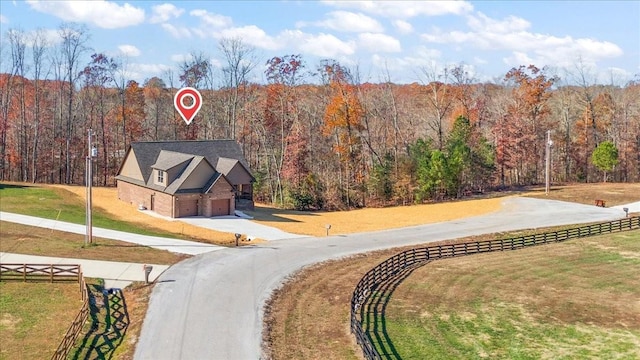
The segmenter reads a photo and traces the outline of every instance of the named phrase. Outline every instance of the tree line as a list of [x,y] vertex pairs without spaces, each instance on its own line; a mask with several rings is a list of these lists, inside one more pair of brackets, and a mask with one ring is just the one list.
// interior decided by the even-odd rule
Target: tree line
[[[140,83],[130,79],[126,58],[113,58],[90,49],[87,29],[67,22],[59,27],[60,44],[49,45],[42,31],[27,34],[14,28],[7,32],[0,77],[0,180],[52,183],[83,184],[88,130],[92,129],[99,157],[93,162],[96,185],[115,186],[114,177],[131,141],[234,139],[240,143],[256,179],[254,191],[257,200],[300,209],[332,209],[412,203],[457,198],[491,189],[544,183],[548,130],[551,137],[551,179],[552,183],[609,181],[640,182],[640,81],[606,85],[598,84],[586,65],[577,60],[575,69],[561,77],[547,68],[525,65],[509,69],[501,80],[480,83],[461,65],[417,69],[421,80],[411,84],[394,84],[389,73],[382,74],[377,82],[363,81],[358,69],[328,58],[310,66],[301,55],[292,54],[259,61],[254,49],[237,38],[220,40],[215,50],[224,60],[218,69],[204,53],[194,53],[176,68]],[[197,87],[203,96],[203,107],[190,125],[184,123],[173,107],[173,95],[182,86]],[[259,74],[266,81],[259,83],[250,81],[252,75]]]

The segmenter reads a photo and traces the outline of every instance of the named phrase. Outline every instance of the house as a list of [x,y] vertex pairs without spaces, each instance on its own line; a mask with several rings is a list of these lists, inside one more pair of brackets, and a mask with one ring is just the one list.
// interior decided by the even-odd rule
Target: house
[[252,185],[254,181],[247,162],[238,143],[233,140],[208,140],[204,141],[169,141],[133,142],[128,149],[116,177],[118,197],[122,201],[151,210],[159,214],[175,218],[190,216],[203,216],[208,217],[234,214],[235,210],[253,210],[253,194]]

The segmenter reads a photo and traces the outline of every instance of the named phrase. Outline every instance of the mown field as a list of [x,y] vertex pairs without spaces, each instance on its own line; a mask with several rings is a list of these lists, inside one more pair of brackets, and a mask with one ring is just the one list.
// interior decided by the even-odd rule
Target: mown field
[[417,359],[427,355],[433,359],[459,359],[480,358],[505,359],[640,359],[640,245],[640,231],[624,233],[576,240],[513,252],[493,253],[434,262],[417,270],[396,289],[388,306],[385,318],[386,329],[399,359]]
[[[640,230],[626,233],[573,240],[565,243],[542,246],[515,251],[450,259],[430,263],[412,273],[394,292],[388,304],[384,323],[379,325],[391,341],[391,347],[384,350],[390,359],[468,359],[472,358],[509,359],[569,359],[640,358],[640,301]],[[272,359],[307,358],[312,359],[359,359],[361,352],[349,332],[349,313],[350,295],[363,273],[398,251],[385,251],[317,265],[303,271],[276,293],[267,311],[264,336],[267,352]]]

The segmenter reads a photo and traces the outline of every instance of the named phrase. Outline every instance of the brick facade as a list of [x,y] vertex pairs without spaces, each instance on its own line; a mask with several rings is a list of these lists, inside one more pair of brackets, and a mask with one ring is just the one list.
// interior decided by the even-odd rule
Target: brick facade
[[128,203],[137,207],[142,206],[161,215],[176,218],[183,216],[179,212],[180,207],[178,202],[181,202],[197,200],[198,214],[200,216],[211,217],[214,211],[212,208],[212,200],[228,199],[229,203],[229,214],[233,214],[235,210],[235,205],[233,189],[226,181],[219,181],[205,194],[194,193],[188,194],[176,194],[175,196],[126,182],[118,179],[117,183],[118,195],[118,199]]

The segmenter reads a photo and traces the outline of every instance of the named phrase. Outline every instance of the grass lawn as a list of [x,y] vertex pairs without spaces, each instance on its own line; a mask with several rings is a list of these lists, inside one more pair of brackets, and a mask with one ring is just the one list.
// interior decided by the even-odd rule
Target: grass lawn
[[640,260],[640,231],[588,238],[512,252],[484,254],[432,262],[417,270],[396,289],[387,307],[385,319],[386,331],[393,345],[394,358],[417,359],[427,355],[434,359],[459,359],[480,358],[503,359],[611,359],[616,358],[633,359],[640,358]]
[[[85,218],[86,210],[84,201],[73,194],[61,188],[19,185],[15,184],[0,184],[0,210],[15,213],[79,224],[85,224]],[[95,204],[93,208],[93,226],[98,227],[152,236],[176,237],[175,233],[160,231],[149,226],[122,221],[111,216]]]
[[12,282],[0,282],[0,359],[12,360],[17,359],[46,359],[51,357],[54,353],[72,321],[78,313],[82,303],[78,283]]
[[33,255],[113,261],[159,264],[166,265],[173,264],[188,257],[188,256],[114,240],[105,239],[94,237],[93,244],[86,246],[84,235],[76,234],[0,221],[0,252],[27,254]]

